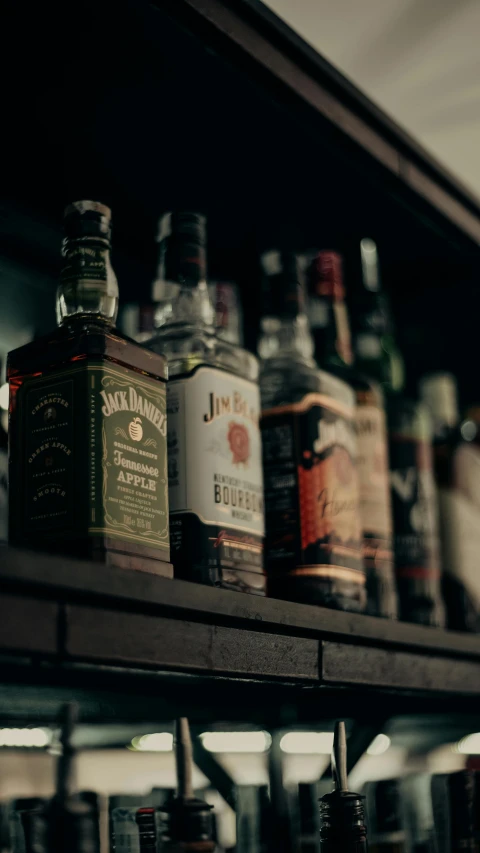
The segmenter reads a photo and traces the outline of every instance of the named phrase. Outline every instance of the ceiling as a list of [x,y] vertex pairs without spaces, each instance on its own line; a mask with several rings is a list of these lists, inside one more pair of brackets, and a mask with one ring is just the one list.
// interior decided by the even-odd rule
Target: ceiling
[[413,136],[476,194],[480,197],[480,64],[478,46],[480,31],[480,0],[345,0],[266,0],[268,6]]

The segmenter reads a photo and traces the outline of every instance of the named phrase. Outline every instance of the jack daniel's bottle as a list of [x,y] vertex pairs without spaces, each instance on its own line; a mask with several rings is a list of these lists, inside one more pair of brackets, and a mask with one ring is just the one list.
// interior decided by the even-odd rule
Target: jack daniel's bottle
[[366,605],[365,574],[361,551],[361,526],[356,459],[356,437],[354,427],[354,396],[350,387],[337,377],[318,369],[313,358],[314,345],[304,307],[304,292],[299,258],[292,253],[275,251],[264,254],[262,261],[268,282],[268,307],[262,323],[259,351],[261,357],[262,429],[266,508],[266,564],[269,594],[276,597],[361,612]]
[[158,275],[153,287],[153,297],[157,305],[157,334],[146,346],[166,354],[169,367],[168,400],[169,486],[172,553],[176,576],[189,580],[260,594],[264,592],[262,552],[263,544],[263,494],[259,416],[258,361],[251,353],[216,337],[214,326],[215,319],[206,281],[206,223],[203,215],[188,213],[167,214],[160,220],[158,237],[160,248]]
[[10,496],[10,540],[13,544],[88,557],[113,565],[170,575],[169,555],[168,498],[166,443],[166,359],[145,350],[114,330],[118,299],[118,284],[110,263],[110,209],[94,201],[79,201],[66,208],[62,271],[57,297],[58,330],[10,353],[7,372],[10,384],[10,482],[15,484]]
[[331,371],[351,385],[355,393],[355,427],[357,435],[357,467],[359,480],[364,562],[367,575],[367,611],[372,615],[395,618],[397,614],[397,604],[393,566],[392,518],[389,481],[386,420],[382,394],[379,385],[359,372],[354,364],[340,255],[332,251],[320,251],[313,257],[308,269],[309,297],[309,312],[315,346],[315,359],[321,368]]

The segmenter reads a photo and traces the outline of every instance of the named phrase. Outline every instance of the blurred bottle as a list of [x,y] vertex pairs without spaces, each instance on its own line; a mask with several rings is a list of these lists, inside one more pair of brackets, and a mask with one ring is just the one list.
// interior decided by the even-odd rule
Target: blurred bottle
[[439,373],[425,377],[421,383],[421,395],[430,411],[434,429],[434,446],[435,474],[439,497],[440,525],[442,549],[443,587],[448,627],[454,630],[480,632],[480,572],[478,568],[478,556],[480,549],[480,449],[475,442],[477,431],[473,422],[460,422],[457,399],[457,387],[454,377],[449,374]]
[[318,785],[315,783],[300,783],[298,786],[298,802],[299,834],[298,853],[320,853],[320,825]]
[[236,842],[235,849],[236,853],[267,853],[269,846],[271,822],[270,817],[270,802],[267,786],[239,785],[236,789],[236,802],[235,806],[236,822]]
[[428,412],[424,406],[401,396],[393,396],[389,399],[388,414],[392,504],[394,521],[395,567],[400,619],[430,626],[444,626],[445,618],[441,592],[441,581],[436,489],[434,479],[431,428]]
[[262,404],[261,420],[266,514],[266,564],[268,593],[274,597],[360,612],[364,611],[366,603],[366,579],[361,550],[361,525],[354,422],[354,397],[352,389],[343,381],[330,373],[319,370],[313,358],[314,344],[305,310],[304,276],[298,256],[291,252],[271,251],[261,257],[266,280],[266,310],[261,322],[262,330],[258,346],[261,363],[260,384]]
[[476,803],[475,790],[475,774],[471,771],[461,771],[456,773],[436,775],[432,777],[431,787],[436,853],[478,853],[477,840],[475,836],[475,826],[477,819],[475,812]]
[[395,618],[397,614],[397,603],[393,565],[392,521],[387,446],[386,420],[382,394],[379,385],[361,374],[354,363],[351,341],[348,311],[345,300],[341,256],[332,251],[321,251],[315,254],[308,267],[309,312],[317,364],[323,369],[331,371],[349,384],[354,390],[356,399],[355,424],[357,439],[357,465],[360,493],[360,506],[363,534],[363,558],[367,576],[367,611],[372,615]]
[[395,342],[393,325],[388,299],[382,289],[377,246],[371,238],[363,238],[350,257],[351,278],[358,282],[353,295],[354,313],[354,334],[353,343],[357,370],[378,382],[385,392],[402,390],[404,382],[404,371],[403,360]]
[[[3,418],[0,416],[0,543],[7,541],[8,537],[8,436],[3,422]],[[0,361],[0,386],[4,382],[3,367]],[[5,404],[8,406],[8,396]],[[0,415],[3,414],[1,407],[0,409]]]
[[238,287],[235,283],[228,281],[211,281],[209,285],[209,291],[210,297],[215,313],[215,323],[216,335],[220,338],[238,346],[243,346],[244,339],[243,330],[243,315],[241,299]]
[[399,780],[389,779],[376,782],[367,783],[365,790],[369,836],[369,847],[370,853],[406,853],[406,841],[405,822],[403,813]]

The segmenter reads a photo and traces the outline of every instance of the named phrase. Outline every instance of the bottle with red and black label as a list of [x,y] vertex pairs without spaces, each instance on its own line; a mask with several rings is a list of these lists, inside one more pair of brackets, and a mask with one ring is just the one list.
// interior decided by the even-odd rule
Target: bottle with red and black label
[[187,580],[264,595],[263,550],[264,520],[260,430],[259,426],[260,402],[257,358],[243,349],[217,336],[215,326],[215,314],[209,295],[206,273],[206,218],[198,213],[167,213],[159,222],[159,266],[153,289],[153,300],[156,304],[156,334],[145,346],[167,355],[169,374],[167,388],[169,501],[172,556],[176,576]]
[[431,427],[428,410],[421,404],[399,395],[390,397],[388,409],[389,435],[390,476],[394,526],[395,566],[400,616],[402,620],[433,626],[443,626],[445,621],[444,609],[441,592],[441,580],[437,498],[434,478]]
[[314,345],[304,307],[303,273],[300,260],[294,253],[273,251],[263,255],[262,262],[267,284],[267,302],[259,345],[261,361],[262,433],[266,513],[266,564],[268,591],[271,596],[359,612],[363,612],[366,604],[366,579],[361,550],[361,525],[356,457],[356,436],[354,424],[354,393],[347,384],[333,375],[318,369],[313,358]]
[[323,250],[313,254],[307,265],[309,312],[317,364],[350,384],[355,392],[355,408],[354,421],[357,438],[357,469],[359,481],[364,563],[367,576],[367,611],[372,615],[393,618],[397,617],[397,601],[393,565],[392,519],[389,484],[386,419],[382,393],[378,384],[362,374],[354,363],[341,257],[335,251]]

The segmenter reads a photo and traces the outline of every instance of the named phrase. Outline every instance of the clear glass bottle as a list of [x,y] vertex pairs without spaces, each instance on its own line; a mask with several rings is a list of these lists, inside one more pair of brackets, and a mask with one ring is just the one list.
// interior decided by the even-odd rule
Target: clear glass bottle
[[391,493],[394,522],[395,568],[399,606],[400,620],[440,627],[445,625],[445,615],[441,591],[441,576],[437,497],[434,477],[431,424],[427,409],[422,404],[399,395],[389,397],[388,414]]
[[357,466],[359,479],[363,540],[363,555],[367,578],[367,611],[372,615],[396,619],[398,611],[393,562],[393,539],[389,476],[386,418],[382,393],[379,384],[361,374],[354,362],[350,332],[350,326],[343,279],[342,260],[339,253],[323,250],[315,254],[309,263],[307,276],[309,301],[308,308],[315,348],[315,357],[318,365],[345,380],[354,390],[356,399],[355,414],[355,425],[357,436]]
[[404,387],[404,369],[403,360],[395,341],[391,312],[388,299],[382,288],[377,246],[371,238],[363,238],[355,248],[354,256],[351,260],[351,278],[356,280],[358,284],[353,293],[353,306],[354,330],[353,343],[356,366],[359,372],[378,382],[384,392],[399,391]]
[[480,574],[478,570],[478,555],[480,547],[480,452],[476,440],[476,431],[472,423],[462,424],[459,416],[456,380],[449,373],[435,373],[423,378],[420,385],[422,399],[429,409],[433,426],[433,446],[435,477],[439,502],[440,534],[442,549],[442,580],[448,627],[453,630],[480,632]]
[[303,278],[300,260],[294,253],[273,251],[262,256],[262,263],[268,286],[268,300],[258,347],[261,360],[262,430],[266,510],[266,565],[269,595],[277,597],[360,612],[364,611],[366,603],[365,574],[361,551],[361,528],[356,458],[356,439],[354,427],[354,393],[347,384],[329,373],[318,369],[313,357],[314,344],[305,312]]
[[7,374],[10,385],[9,429],[10,445],[9,479],[16,484],[10,495],[9,531],[11,544],[86,557],[113,565],[172,576],[169,554],[168,500],[166,434],[166,359],[143,349],[114,329],[118,303],[118,284],[110,263],[111,212],[106,206],[89,200],[72,203],[65,211],[65,239],[63,247],[63,265],[57,296],[58,328],[49,335],[9,353]]
[[259,412],[258,361],[251,353],[220,338],[215,334],[215,318],[206,280],[206,221],[204,215],[187,213],[167,213],[159,222],[159,264],[152,297],[157,304],[156,318],[157,332],[146,346],[167,356],[169,371],[168,400],[169,489],[172,556],[176,576],[184,579],[264,595],[263,551],[264,519]]

